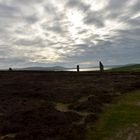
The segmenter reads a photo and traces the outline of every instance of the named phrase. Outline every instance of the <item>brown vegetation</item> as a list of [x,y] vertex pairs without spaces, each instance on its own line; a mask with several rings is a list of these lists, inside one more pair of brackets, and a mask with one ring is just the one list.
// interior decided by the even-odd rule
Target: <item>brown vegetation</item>
[[[103,105],[111,102],[113,97],[117,96],[131,90],[138,89],[140,86],[140,73],[132,73],[128,72],[122,73],[113,72],[115,73],[107,72],[103,73],[95,72],[78,72],[80,73],[72,72],[28,72],[9,71],[5,72],[0,72],[0,139],[7,140],[72,140],[84,140],[84,135],[86,131],[86,126],[87,124],[96,120],[103,109]],[[63,111],[57,110],[55,106],[58,103],[68,104],[68,110]]]

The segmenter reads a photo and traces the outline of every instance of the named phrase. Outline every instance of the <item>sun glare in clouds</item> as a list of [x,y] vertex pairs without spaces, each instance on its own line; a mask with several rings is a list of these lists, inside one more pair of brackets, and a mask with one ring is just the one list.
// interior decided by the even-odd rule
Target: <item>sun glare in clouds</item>
[[[86,14],[82,12],[77,9],[69,9],[65,11],[66,17],[65,22],[66,20],[68,24],[68,28],[67,28],[69,36],[69,39],[73,41],[74,42],[70,45],[75,45],[84,43],[82,35],[78,34],[80,28],[82,30],[84,29],[89,30],[87,31],[91,33],[89,34],[95,34],[99,35],[99,39],[101,39],[105,40],[107,38],[104,36],[108,35],[111,36],[115,35],[113,31],[114,30],[120,29],[124,27],[123,24],[124,23],[119,23],[116,21],[112,21],[106,20],[105,22],[105,26],[99,28],[93,25],[89,26],[85,24],[84,24],[83,20],[85,15],[83,14]],[[38,53],[35,53],[34,57],[31,57],[31,61],[34,62],[44,62],[46,61],[51,63],[52,62],[57,62],[61,60],[61,54],[65,54],[65,55],[70,53],[70,49],[68,52],[65,48],[61,47],[61,49],[49,48],[47,47],[48,45],[46,42],[46,48],[38,51]],[[45,42],[47,36],[46,36],[43,28],[40,27],[44,24],[45,28],[48,23],[46,19],[42,18],[40,21],[32,25],[32,28],[34,35],[41,37]],[[87,1],[82,1],[88,5],[90,4],[90,9],[94,11],[98,11],[105,7],[107,3],[105,0],[91,0]],[[61,34],[57,34],[57,36],[55,36],[55,41],[54,38],[54,33],[53,33],[49,31],[48,33],[49,35],[49,40],[53,42],[67,42],[67,39],[63,36]],[[90,41],[95,45],[98,45],[99,41],[95,40],[97,39],[93,37]],[[43,8],[40,7],[38,10],[39,14],[40,12],[40,17],[44,15],[44,11]],[[57,6],[60,11],[63,9],[62,4],[57,5]],[[50,19],[50,23],[49,23],[51,26],[51,20],[54,18],[48,18]],[[50,2],[52,3],[55,1],[53,0]],[[52,21],[52,25],[53,25],[53,21]],[[49,17],[51,16],[49,15],[48,15]]]
[[[139,0],[25,0],[24,2],[19,0],[0,0],[0,27],[1,31],[0,38],[0,46],[4,51],[6,53],[1,53],[0,57],[9,57],[9,62],[12,62],[14,57],[18,58],[22,58],[30,62],[45,63],[53,63],[69,61],[79,61],[80,57],[81,61],[87,61],[87,59],[93,59],[98,57],[94,52],[98,51],[99,46],[106,48],[110,44],[118,43],[122,44],[127,43],[126,48],[132,44],[129,44],[129,39],[137,47],[139,44],[139,26],[140,28],[139,20],[140,16],[139,5]],[[137,54],[137,51],[132,50],[133,52]],[[90,65],[90,60],[86,63]],[[6,49],[3,45],[8,46]],[[94,54],[90,54],[92,50]],[[108,56],[103,55],[108,59]],[[123,37],[125,33],[126,37]],[[136,60],[138,58],[133,58]],[[111,50],[111,46],[109,49]]]
[[[109,33],[107,29],[106,31],[106,28],[98,28],[94,26],[90,27],[89,27],[83,23],[84,15],[84,13],[78,10],[73,9],[69,9],[67,10],[66,11],[66,19],[68,23],[68,27],[69,37],[74,42],[70,45],[80,44],[84,43],[83,40],[82,35],[78,34],[80,28],[81,29],[88,29],[89,31],[91,30],[93,34],[99,34],[103,39],[103,36]],[[64,48],[57,50],[52,48],[48,48],[45,50],[39,51],[39,56],[42,56],[40,57],[39,58],[37,53],[31,60],[33,61],[40,62],[50,61],[48,62],[57,62],[60,60],[61,60],[60,54],[65,54],[70,53],[69,51],[67,52],[68,51]],[[41,38],[45,40],[46,37],[44,31],[41,27],[42,24],[46,24],[48,22],[44,19],[41,20],[35,24],[32,25],[33,31],[35,31],[36,36],[40,36]],[[102,0],[94,0],[96,1],[91,0],[91,1],[83,1],[83,2],[91,5],[91,10],[96,11],[100,10],[101,9],[105,6],[106,2]],[[58,34],[55,39],[56,42],[60,42],[59,41],[63,42],[67,41],[64,37]],[[52,41],[54,41],[54,34],[51,33],[53,32],[49,32],[49,39]],[[42,16],[44,12],[42,8],[39,8],[38,11],[40,14],[40,16]],[[93,37],[92,42],[96,45],[98,44],[98,40],[97,42]],[[62,8],[62,4],[58,5],[57,6],[60,11],[64,8]],[[52,0],[51,3],[55,2]],[[47,43],[46,45],[48,45]]]
[[70,10],[67,12],[67,16],[68,20],[72,25],[78,27],[76,26],[81,26],[82,25],[82,21],[83,17],[81,13],[78,11],[74,10]]

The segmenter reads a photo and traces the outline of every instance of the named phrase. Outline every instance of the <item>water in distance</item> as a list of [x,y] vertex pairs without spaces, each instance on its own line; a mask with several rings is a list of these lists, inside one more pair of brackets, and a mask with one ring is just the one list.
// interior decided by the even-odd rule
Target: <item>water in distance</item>
[[[92,68],[80,68],[80,71],[99,71],[99,67],[94,67]],[[75,68],[71,68],[66,70],[64,71],[77,71],[77,69]],[[105,67],[107,68],[103,68],[106,70],[111,69],[111,67]]]

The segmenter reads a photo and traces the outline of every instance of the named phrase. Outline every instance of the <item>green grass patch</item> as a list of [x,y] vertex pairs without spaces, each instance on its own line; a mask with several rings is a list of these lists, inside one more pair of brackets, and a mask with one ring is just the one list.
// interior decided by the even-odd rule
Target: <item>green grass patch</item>
[[[121,133],[128,129],[129,128],[133,128],[131,127],[136,126],[138,127],[135,129],[140,129],[140,91],[135,91],[121,96],[114,100],[114,103],[105,109],[106,110],[102,115],[100,118],[100,119],[96,124],[92,125],[89,126],[87,134],[87,140],[108,140],[113,139],[111,140],[116,140],[115,138],[121,131]],[[123,135],[122,133],[122,137],[118,138],[121,140],[123,140]],[[139,133],[138,135],[140,135]]]
[[135,64],[133,65],[128,65],[120,67],[114,68],[113,68],[107,71],[131,71],[140,72],[140,64]]

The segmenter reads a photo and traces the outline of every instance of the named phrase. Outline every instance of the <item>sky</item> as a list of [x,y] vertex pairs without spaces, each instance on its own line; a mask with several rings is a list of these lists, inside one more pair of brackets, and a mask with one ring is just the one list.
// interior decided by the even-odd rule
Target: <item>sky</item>
[[98,61],[102,61],[104,65],[116,65],[123,64],[140,63],[140,0],[0,0],[0,68],[6,68],[11,67],[15,68],[19,67],[40,66],[56,66],[73,67],[78,64],[84,67],[86,67],[98,65]]

